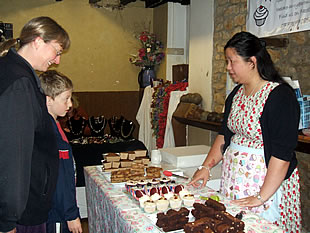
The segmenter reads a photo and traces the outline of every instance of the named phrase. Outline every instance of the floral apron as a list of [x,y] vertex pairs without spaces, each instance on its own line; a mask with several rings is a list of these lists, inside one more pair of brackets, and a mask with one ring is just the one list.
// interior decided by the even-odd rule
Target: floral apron
[[[267,171],[265,161],[262,137],[259,121],[259,118],[269,94],[273,88],[278,85],[268,82],[252,97],[245,97],[242,86],[234,97],[232,109],[228,121],[228,125],[235,134],[232,139],[230,145],[225,152],[223,157],[221,185],[220,192],[227,197],[233,200],[255,195],[259,192],[265,178]],[[301,232],[301,217],[299,191],[299,176],[296,168],[289,179],[283,181],[281,185],[274,195],[266,201],[263,205],[250,209],[254,212],[266,219],[280,226],[288,232]],[[249,103],[248,107],[243,103]]]

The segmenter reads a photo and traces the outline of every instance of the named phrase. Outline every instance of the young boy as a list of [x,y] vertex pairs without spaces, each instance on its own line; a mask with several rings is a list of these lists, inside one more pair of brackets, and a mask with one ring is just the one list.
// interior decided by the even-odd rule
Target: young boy
[[40,74],[41,86],[46,96],[46,101],[48,112],[53,118],[55,123],[54,125],[54,129],[57,139],[59,154],[59,172],[56,190],[53,197],[52,208],[49,213],[48,220],[46,225],[47,233],[56,233],[56,222],[60,224],[62,233],[70,233],[68,232],[78,233],[82,233],[79,210],[76,199],[75,176],[72,153],[72,150],[64,133],[57,119],[58,116],[65,116],[72,105],[71,99],[72,95],[73,85],[71,80],[62,74],[54,70],[50,70]]

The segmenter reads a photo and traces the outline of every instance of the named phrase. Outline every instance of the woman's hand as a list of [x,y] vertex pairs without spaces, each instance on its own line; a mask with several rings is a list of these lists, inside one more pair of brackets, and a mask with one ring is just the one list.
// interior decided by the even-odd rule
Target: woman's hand
[[74,219],[76,220],[67,221],[67,224],[70,232],[75,233],[82,233],[82,229],[80,219],[78,218]]
[[[200,187],[204,187],[209,179],[210,175],[209,170],[208,170],[204,168],[200,170],[198,170],[196,171],[193,176],[191,181],[187,184],[190,185],[191,185],[196,188]],[[202,184],[198,181],[202,180],[203,181]]]
[[235,204],[241,207],[250,207],[248,208],[257,207],[263,205],[262,201],[261,201],[255,196],[248,196],[250,197],[243,198],[236,200],[231,201],[232,204]]
[[[210,169],[216,165],[217,164],[222,160],[222,148],[224,144],[224,136],[222,135],[217,135],[217,136],[205,160],[202,165],[210,168],[209,169],[203,168],[199,170],[196,171],[193,176],[191,182],[188,183],[188,185],[193,185],[191,186],[198,188],[200,185],[200,187],[204,187],[209,179],[211,175],[210,174]],[[199,180],[203,181],[201,185],[200,184]]]

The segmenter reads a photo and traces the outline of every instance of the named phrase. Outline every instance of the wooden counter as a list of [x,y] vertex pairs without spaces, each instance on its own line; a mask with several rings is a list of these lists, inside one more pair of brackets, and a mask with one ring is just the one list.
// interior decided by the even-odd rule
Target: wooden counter
[[[220,130],[221,124],[221,123],[216,122],[212,122],[203,120],[195,119],[191,119],[174,116],[172,117],[182,124],[184,124],[200,128],[217,132]],[[297,151],[310,154],[310,137],[302,134],[302,132],[301,131],[298,137],[298,144],[296,150]]]

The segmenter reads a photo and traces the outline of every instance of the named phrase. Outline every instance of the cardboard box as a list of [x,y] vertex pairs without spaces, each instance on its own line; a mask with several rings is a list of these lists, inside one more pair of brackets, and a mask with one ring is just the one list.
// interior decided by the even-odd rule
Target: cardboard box
[[166,148],[160,149],[162,157],[162,161],[169,163],[177,167],[197,167],[201,165],[204,161],[210,149],[210,147],[205,145],[196,145],[194,146],[177,147],[171,148]]

